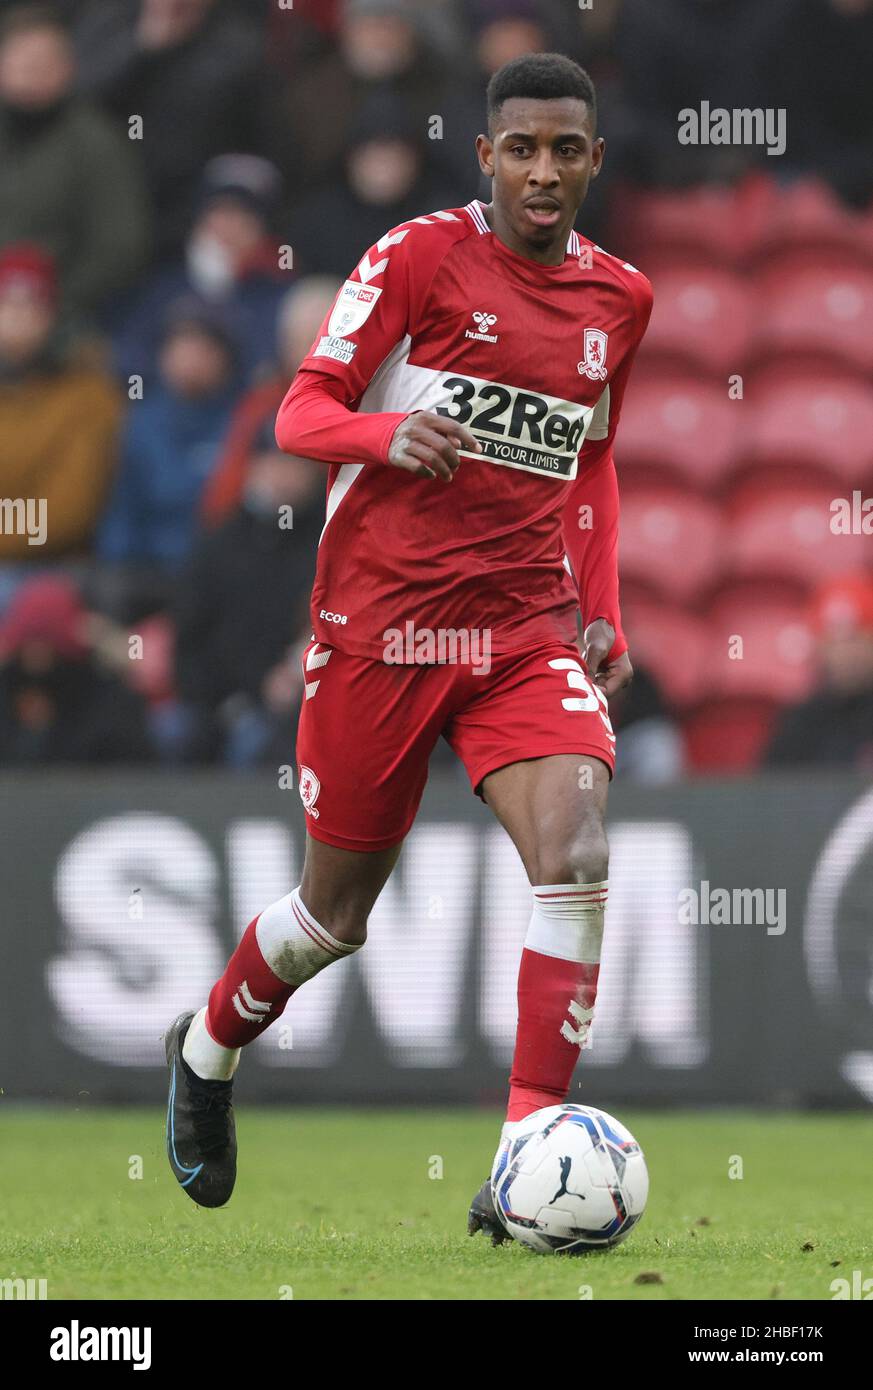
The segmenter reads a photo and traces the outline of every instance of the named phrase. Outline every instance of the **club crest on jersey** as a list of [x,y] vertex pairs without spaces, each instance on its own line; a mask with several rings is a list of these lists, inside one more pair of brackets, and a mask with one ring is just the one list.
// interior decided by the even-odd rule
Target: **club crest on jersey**
[[314,772],[308,767],[301,765],[300,772],[299,793],[306,812],[311,815],[314,819],[318,819],[319,813],[315,806],[321,789],[320,781]]
[[489,332],[498,319],[495,314],[482,311],[473,311],[472,317],[476,327],[475,331],[469,328],[465,334],[465,338],[493,343],[498,342],[498,334]]
[[584,358],[576,365],[579,373],[588,377],[593,380],[605,380],[607,376],[606,361],[608,338],[607,332],[594,328],[586,328],[584,332]]
[[347,280],[340,291],[334,304],[328,324],[328,336],[344,338],[357,332],[367,320],[382,292],[381,288]]

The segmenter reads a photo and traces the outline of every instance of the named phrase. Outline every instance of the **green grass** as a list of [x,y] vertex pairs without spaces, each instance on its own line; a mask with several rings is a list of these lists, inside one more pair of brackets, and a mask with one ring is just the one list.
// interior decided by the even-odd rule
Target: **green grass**
[[[497,1249],[464,1233],[467,1206],[489,1165],[500,1123],[498,1115],[479,1111],[239,1110],[240,1174],[232,1204],[217,1212],[202,1211],[186,1198],[170,1176],[163,1149],[163,1115],[153,1110],[0,1109],[0,1277],[46,1277],[50,1298],[249,1299],[296,1299],[542,1299],[577,1300],[588,1285],[593,1299],[830,1299],[832,1278],[873,1275],[873,1223],[864,1214],[873,1123],[865,1114],[767,1117],[743,1112],[621,1113],[645,1149],[652,1182],[647,1215],[625,1244],[609,1252],[573,1259],[537,1256],[515,1244]],[[743,1160],[743,1180],[727,1177],[732,1154]],[[130,1159],[142,1158],[143,1178],[128,1177]],[[443,1178],[428,1177],[433,1155],[442,1158]],[[642,1273],[661,1281],[636,1283]]]

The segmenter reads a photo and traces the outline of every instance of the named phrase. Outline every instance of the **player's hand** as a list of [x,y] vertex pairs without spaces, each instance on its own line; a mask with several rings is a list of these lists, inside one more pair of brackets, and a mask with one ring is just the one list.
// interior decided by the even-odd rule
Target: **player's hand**
[[607,664],[607,658],[615,640],[614,628],[604,619],[597,619],[586,628],[583,638],[583,656],[589,677],[604,693],[608,698],[629,684],[633,676],[633,670],[627,650],[611,663]]
[[461,462],[456,451],[460,448],[476,453],[482,453],[481,446],[470,431],[449,418],[427,411],[418,411],[408,416],[395,430],[388,452],[388,463],[422,477],[439,478],[445,482],[451,482]]

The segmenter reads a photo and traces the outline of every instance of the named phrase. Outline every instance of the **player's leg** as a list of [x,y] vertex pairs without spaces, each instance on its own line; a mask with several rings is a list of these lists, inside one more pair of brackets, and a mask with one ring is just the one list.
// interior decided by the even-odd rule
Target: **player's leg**
[[[511,765],[491,774],[483,783],[482,794],[517,847],[532,887],[533,904],[518,975],[518,1019],[507,1112],[492,1170],[492,1176],[506,1165],[516,1123],[535,1110],[564,1101],[580,1050],[585,1044],[596,997],[607,887],[608,847],[603,825],[609,773],[604,763],[577,755],[559,755]],[[494,1206],[490,1177],[474,1197],[468,1216],[468,1234],[482,1230],[496,1246],[508,1237]]]
[[[603,824],[609,778],[614,759],[614,741],[604,698],[588,680],[575,648],[558,644],[495,662],[488,685],[454,720],[449,737],[465,763],[472,783],[514,840],[532,888],[531,916],[520,965],[518,988],[518,1024],[507,1117],[496,1161],[500,1162],[515,1123],[534,1110],[564,1100],[581,1047],[585,1044],[596,995],[606,896],[608,851]],[[496,1239],[501,1235],[486,1182],[471,1207],[470,1232],[483,1228]]]
[[564,1101],[580,1051],[586,1044],[596,998],[607,892],[608,844],[603,822],[609,782],[609,768],[598,759],[573,755],[558,755],[515,764],[492,773],[483,783],[483,796],[516,845],[533,890],[532,912],[520,965],[518,985],[518,1028],[511,1075],[507,1121],[516,1122],[536,1109]]
[[421,669],[386,666],[314,644],[303,657],[308,686],[297,737],[300,794],[309,820],[303,882],[252,920],[202,1009],[178,1018],[165,1038],[171,1078],[167,1136],[171,1168],[188,1195],[203,1205],[220,1205],[229,1198],[235,1181],[236,1150],[230,1094],[241,1050],[279,1018],[294,993],[327,966],[356,952],[365,943],[367,918],[398,857],[401,844],[414,818],[426,779],[429,754],[441,728],[440,691]]

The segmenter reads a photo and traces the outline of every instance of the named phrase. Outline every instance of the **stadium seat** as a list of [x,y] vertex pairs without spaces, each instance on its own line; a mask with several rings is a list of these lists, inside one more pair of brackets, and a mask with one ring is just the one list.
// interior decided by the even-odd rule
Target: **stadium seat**
[[751,255],[757,263],[772,264],[776,261],[799,269],[804,264],[820,270],[825,259],[829,269],[837,264],[844,268],[873,266],[868,232],[863,215],[847,208],[824,182],[814,178],[804,178],[786,186],[771,183],[772,194],[759,204],[752,229]]
[[748,699],[710,701],[683,720],[683,733],[689,765],[696,772],[739,773],[752,770],[758,765],[769,738],[778,709],[772,701]]
[[[746,578],[794,580],[807,587],[829,576],[864,567],[870,555],[870,537],[854,533],[842,534],[832,528],[838,521],[837,498],[833,486],[826,484],[796,484],[787,480],[784,484],[750,484],[738,490],[730,499],[727,507],[724,543],[726,573],[737,579]],[[844,489],[843,502],[847,515],[851,514],[852,493]]]
[[679,487],[626,488],[622,496],[620,535],[620,569],[629,579],[654,586],[664,596],[681,604],[702,597],[719,570],[721,518],[718,510],[712,503]]
[[708,638],[706,626],[703,620],[678,607],[649,598],[635,597],[627,598],[623,589],[622,615],[631,657],[651,672],[669,703],[676,707],[687,707],[699,702],[705,691],[708,654]]
[[691,189],[642,191],[625,189],[615,195],[612,219],[617,239],[625,238],[631,260],[638,257],[640,267],[647,275],[658,264],[677,261],[686,267],[690,264],[719,266],[732,263],[737,254],[735,227],[735,199],[732,189],[699,186]]
[[672,269],[653,274],[654,304],[651,321],[640,351],[641,361],[654,359],[708,373],[721,378],[741,371],[745,361],[751,313],[750,296],[742,280],[731,272],[707,267],[696,269]]
[[728,400],[727,389],[687,374],[646,371],[641,367],[625,400],[616,447],[620,484],[631,470],[652,474],[655,482],[659,472],[691,486],[706,490],[718,487],[731,468],[736,449],[738,423],[742,418],[744,403]]
[[873,270],[859,267],[832,267],[823,263],[799,271],[781,265],[769,271],[759,279],[751,349],[754,360],[765,364],[776,355],[789,354],[816,367],[831,371],[843,365],[861,374],[873,374]]
[[780,703],[796,701],[808,693],[814,677],[814,640],[806,618],[806,604],[770,594],[764,585],[755,596],[746,586],[735,592],[723,591],[711,604],[707,612],[708,655],[707,688],[713,698],[750,698],[771,700]]
[[744,434],[743,460],[757,469],[791,470],[796,478],[798,468],[832,477],[850,487],[873,470],[873,391],[857,379],[841,379],[837,374],[823,378],[819,374],[796,368],[792,373],[768,374],[754,380],[745,400],[749,408],[749,429]]

